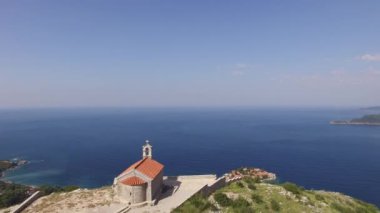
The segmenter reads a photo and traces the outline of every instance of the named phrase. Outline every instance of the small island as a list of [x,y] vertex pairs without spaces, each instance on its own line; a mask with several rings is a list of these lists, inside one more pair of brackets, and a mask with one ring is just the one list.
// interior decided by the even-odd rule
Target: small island
[[335,125],[380,125],[380,114],[372,114],[368,115],[364,115],[363,117],[349,120],[334,120],[330,122],[330,124]]

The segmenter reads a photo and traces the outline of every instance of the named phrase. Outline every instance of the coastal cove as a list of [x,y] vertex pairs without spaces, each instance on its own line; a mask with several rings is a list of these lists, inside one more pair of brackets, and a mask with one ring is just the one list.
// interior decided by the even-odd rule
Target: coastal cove
[[171,166],[166,169],[166,175],[215,173],[221,175],[232,169],[244,166],[252,166],[266,169],[277,174],[280,181],[291,181],[310,189],[321,189],[341,192],[380,206],[380,163],[378,157],[380,150],[380,128],[376,126],[337,126],[329,125],[329,121],[336,118],[345,119],[360,117],[365,114],[362,110],[348,109],[164,109],[146,109],[142,110],[130,109],[43,109],[39,110],[0,110],[0,159],[10,159],[17,156],[30,162],[19,169],[8,171],[5,179],[19,183],[37,185],[45,184],[74,185],[93,188],[111,184],[112,178],[123,168],[139,157],[139,150],[134,149],[145,139],[152,139],[159,161]]

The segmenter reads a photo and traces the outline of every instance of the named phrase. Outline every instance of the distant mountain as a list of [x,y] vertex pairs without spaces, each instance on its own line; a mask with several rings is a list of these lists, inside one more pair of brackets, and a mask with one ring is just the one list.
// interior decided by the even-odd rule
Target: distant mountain
[[380,106],[374,106],[370,107],[363,108],[361,109],[370,110],[380,110]]
[[330,122],[330,124],[335,125],[380,125],[380,114],[372,114],[368,115],[364,115],[363,117],[349,120],[334,120]]

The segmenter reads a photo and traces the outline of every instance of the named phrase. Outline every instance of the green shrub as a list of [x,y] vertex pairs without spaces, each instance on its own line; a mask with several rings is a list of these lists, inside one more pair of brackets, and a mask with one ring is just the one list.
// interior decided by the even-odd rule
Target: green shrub
[[219,203],[220,205],[224,207],[231,206],[232,204],[232,200],[229,198],[223,193],[219,193],[221,192],[217,193],[214,196],[215,201]]
[[257,194],[253,194],[252,193],[251,198],[253,201],[254,202],[259,204],[264,202],[261,195]]
[[354,199],[358,204],[362,205],[363,208],[367,210],[363,212],[366,212],[371,213],[375,213],[379,212],[379,210],[375,205],[367,203],[363,201],[358,199]]
[[325,199],[322,195],[318,194],[315,194],[315,199],[319,201],[325,201]]
[[68,186],[64,186],[62,189],[62,191],[66,192],[70,192],[75,190],[79,188],[79,187],[74,185],[70,185]]
[[237,186],[241,187],[239,188],[244,188],[244,184],[241,182],[237,182]]
[[338,211],[338,212],[347,213],[354,213],[354,210],[350,209],[352,208],[346,207],[335,202],[334,201],[331,205],[331,207]]
[[241,207],[246,207],[250,206],[250,203],[242,197],[240,195],[237,199],[232,201],[232,205],[234,208]]
[[43,192],[44,195],[48,195],[55,192],[69,192],[75,190],[79,188],[78,186],[72,186],[74,185],[62,187],[58,186],[48,185],[43,185],[39,187],[39,190]]
[[251,206],[249,202],[242,197],[240,195],[237,199],[232,201],[232,204],[233,212],[240,213],[253,213],[254,211]]
[[256,190],[256,186],[254,184],[250,183],[248,184],[248,188],[252,190]]
[[52,193],[60,191],[60,188],[57,186],[47,185],[43,185],[39,187],[39,189],[44,195],[48,195]]
[[212,205],[207,199],[207,198],[201,195],[196,195],[190,199],[190,203],[194,206],[198,208],[200,211],[204,211],[211,208],[212,206]]
[[255,182],[255,180],[253,178],[249,177],[244,177],[243,180],[245,182],[248,184],[254,184]]
[[10,190],[5,192],[1,194],[0,199],[0,208],[3,208],[11,206],[22,202],[28,197],[25,190],[19,189],[15,190]]
[[205,197],[199,194],[196,194],[187,201],[184,203],[179,207],[172,211],[175,213],[184,213],[203,212],[207,212],[207,210],[216,211],[217,211],[217,208],[212,204],[208,201],[207,197]]
[[279,211],[280,210],[280,206],[278,202],[276,200],[272,199],[270,203],[271,203],[271,209],[275,211]]
[[300,187],[293,183],[285,182],[287,183],[282,184],[282,187],[288,191],[289,191],[296,195],[300,195],[304,189],[301,187]]
[[28,191],[28,187],[22,185],[16,184],[10,183],[12,184],[8,184],[0,181],[0,208],[5,208],[20,203],[25,200],[28,196],[27,191]]
[[253,213],[255,212],[253,208],[248,206],[241,206],[243,207],[239,207],[233,208],[233,212],[236,213]]

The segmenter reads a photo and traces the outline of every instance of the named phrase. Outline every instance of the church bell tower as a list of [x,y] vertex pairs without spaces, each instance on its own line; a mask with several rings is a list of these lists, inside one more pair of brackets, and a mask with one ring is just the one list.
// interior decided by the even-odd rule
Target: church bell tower
[[146,140],[145,143],[145,145],[143,145],[142,150],[143,154],[143,158],[152,158],[152,147],[149,143],[149,140]]

